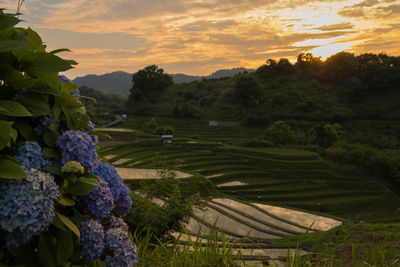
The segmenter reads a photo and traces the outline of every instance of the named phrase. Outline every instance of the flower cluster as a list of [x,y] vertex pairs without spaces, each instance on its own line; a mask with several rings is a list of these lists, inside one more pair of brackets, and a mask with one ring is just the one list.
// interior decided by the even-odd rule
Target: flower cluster
[[84,129],[88,131],[93,131],[95,128],[95,124],[91,121],[89,121],[87,126],[88,127]]
[[57,139],[57,146],[62,150],[61,159],[61,164],[64,164],[70,161],[77,161],[84,167],[86,171],[91,173],[95,170],[99,163],[98,160],[98,156],[96,152],[95,147],[97,140],[97,136],[92,136],[79,130],[75,131],[69,130],[71,131],[67,131]]
[[137,252],[135,244],[133,244],[129,237],[128,232],[125,231],[119,228],[111,228],[106,232],[105,237],[105,241],[106,249],[110,251],[112,255],[107,255],[105,259],[105,267],[119,267],[134,266],[137,261]]
[[121,192],[116,202],[116,213],[120,216],[124,216],[128,213],[132,206],[132,201],[130,197],[130,191],[128,187],[126,185],[122,184],[121,188]]
[[15,155],[15,159],[19,162],[20,162],[22,166],[28,169],[32,168],[34,169],[41,170],[47,166],[51,165],[50,161],[44,158],[44,156],[42,152],[42,150],[38,143],[34,141],[28,141],[24,144],[26,145],[21,145],[19,146],[17,154]]
[[92,218],[97,219],[101,219],[109,215],[112,210],[114,206],[114,200],[111,192],[106,181],[101,178],[98,179],[100,185],[95,188],[91,193],[87,195],[82,197],[83,202],[86,204],[88,212]]
[[87,262],[95,260],[100,257],[103,251],[105,246],[104,239],[104,232],[103,228],[101,224],[94,220],[90,220],[81,223],[79,230],[80,230],[80,243],[82,246],[82,256]]
[[95,169],[94,174],[98,177],[102,178],[107,182],[110,189],[112,193],[114,200],[118,200],[119,197],[121,193],[122,185],[122,180],[120,176],[114,167],[104,162],[100,162],[97,168]]
[[0,181],[0,225],[1,229],[7,232],[6,241],[6,247],[17,247],[29,241],[33,236],[37,235],[46,230],[51,223],[55,215],[54,206],[54,201],[58,196],[58,186],[54,181],[54,177],[48,173],[43,172],[33,169],[25,169],[26,177],[28,178],[22,180]]

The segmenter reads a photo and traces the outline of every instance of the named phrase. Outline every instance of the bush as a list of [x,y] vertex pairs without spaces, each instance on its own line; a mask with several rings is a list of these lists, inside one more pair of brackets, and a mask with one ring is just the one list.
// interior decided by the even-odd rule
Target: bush
[[295,143],[296,139],[295,135],[290,126],[283,121],[276,121],[271,127],[267,129],[265,133],[265,137],[266,139],[271,141],[272,142],[276,145],[280,145],[280,144],[284,145],[291,144]]
[[[97,138],[92,131],[94,127],[79,100],[79,90],[67,77],[58,75],[59,71],[69,70],[75,62],[58,57],[56,53],[65,50],[46,51],[39,35],[31,29],[15,27],[19,20],[16,14],[6,14],[0,8],[0,37],[1,43],[0,64],[0,196],[0,241],[2,245],[0,249],[0,266],[64,266],[106,263],[112,265],[116,262],[126,266],[133,266],[137,260],[136,248],[130,239],[125,224],[121,218],[130,208],[129,190],[112,166],[99,161],[96,149]],[[113,236],[112,232],[117,232],[118,236]]]

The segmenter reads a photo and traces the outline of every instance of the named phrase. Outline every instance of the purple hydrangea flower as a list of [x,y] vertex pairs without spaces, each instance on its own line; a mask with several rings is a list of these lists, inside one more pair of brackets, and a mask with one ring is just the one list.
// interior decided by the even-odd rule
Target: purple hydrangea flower
[[107,182],[100,178],[98,179],[100,185],[95,188],[91,193],[86,196],[82,197],[83,202],[86,204],[88,212],[91,217],[95,219],[101,219],[109,215],[112,210],[114,206],[114,202],[112,194],[108,186]]
[[88,127],[84,129],[88,131],[93,131],[95,128],[95,124],[91,121],[89,121],[87,126]]
[[22,166],[28,169],[32,168],[34,169],[41,170],[46,167],[52,164],[49,160],[45,159],[41,148],[37,142],[33,141],[28,141],[23,145],[18,146],[18,151],[15,157],[16,160],[21,163]]
[[120,176],[114,167],[104,162],[100,162],[98,166],[94,171],[95,175],[102,178],[107,182],[110,189],[113,195],[114,200],[118,200],[119,197],[121,192],[122,186],[122,180]]
[[132,206],[132,201],[130,197],[130,191],[128,187],[126,185],[122,184],[121,188],[121,192],[116,202],[116,212],[118,216],[124,216],[128,213]]
[[135,266],[138,259],[136,246],[130,239],[127,231],[125,231],[119,228],[112,228],[106,232],[105,237],[105,241],[106,247],[112,254],[106,256],[105,261],[105,267],[118,267]]
[[95,147],[97,140],[97,136],[92,136],[80,131],[74,131],[70,130],[65,132],[62,136],[58,137],[57,142],[57,146],[62,150],[61,159],[61,164],[64,164],[70,161],[76,161],[80,163],[85,169],[87,171],[91,173],[96,169],[99,163],[98,160],[98,156],[96,152]]
[[103,251],[105,246],[104,237],[104,233],[103,228],[101,224],[94,220],[90,220],[81,223],[79,230],[80,230],[80,243],[82,246],[82,257],[88,262],[95,260],[100,257]]
[[16,180],[0,180],[0,228],[6,232],[6,247],[18,247],[30,240],[33,236],[38,235],[42,232],[47,230],[55,215],[54,206],[54,201],[58,196],[58,186],[54,181],[54,177],[48,173],[43,172],[33,169],[24,169],[26,174],[26,179]]
[[102,221],[102,223],[105,229],[118,228],[126,232],[128,232],[128,226],[123,219],[119,217],[109,216],[110,217],[105,217]]

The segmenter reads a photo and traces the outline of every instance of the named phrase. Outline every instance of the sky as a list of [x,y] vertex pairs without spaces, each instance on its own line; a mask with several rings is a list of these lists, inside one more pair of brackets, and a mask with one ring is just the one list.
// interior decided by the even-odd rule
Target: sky
[[[395,56],[400,56],[400,0],[324,0],[320,1],[312,0],[26,0],[21,9],[23,22],[20,26],[32,28],[40,34],[48,49],[68,48],[73,51],[60,54],[63,58],[73,59],[79,63],[75,68],[64,73],[71,78],[91,74],[101,74],[120,70],[132,73],[149,65],[156,64],[168,73],[181,73],[195,75],[208,75],[217,70],[237,67],[256,68],[264,64],[267,59],[287,58],[294,61],[299,53],[310,52],[324,59],[340,51],[350,52],[357,55],[363,53],[384,53]],[[16,12],[17,0],[0,0],[0,8],[7,8],[9,12]]]

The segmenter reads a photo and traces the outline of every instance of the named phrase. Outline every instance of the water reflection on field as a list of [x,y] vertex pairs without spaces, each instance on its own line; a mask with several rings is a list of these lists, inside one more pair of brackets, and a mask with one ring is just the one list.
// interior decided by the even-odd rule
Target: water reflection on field
[[[132,168],[128,168],[116,167],[116,169],[121,177],[124,179],[160,179],[161,177],[160,173],[160,169],[146,169]],[[193,176],[190,174],[179,171],[171,171],[177,176],[174,178],[187,178]]]

